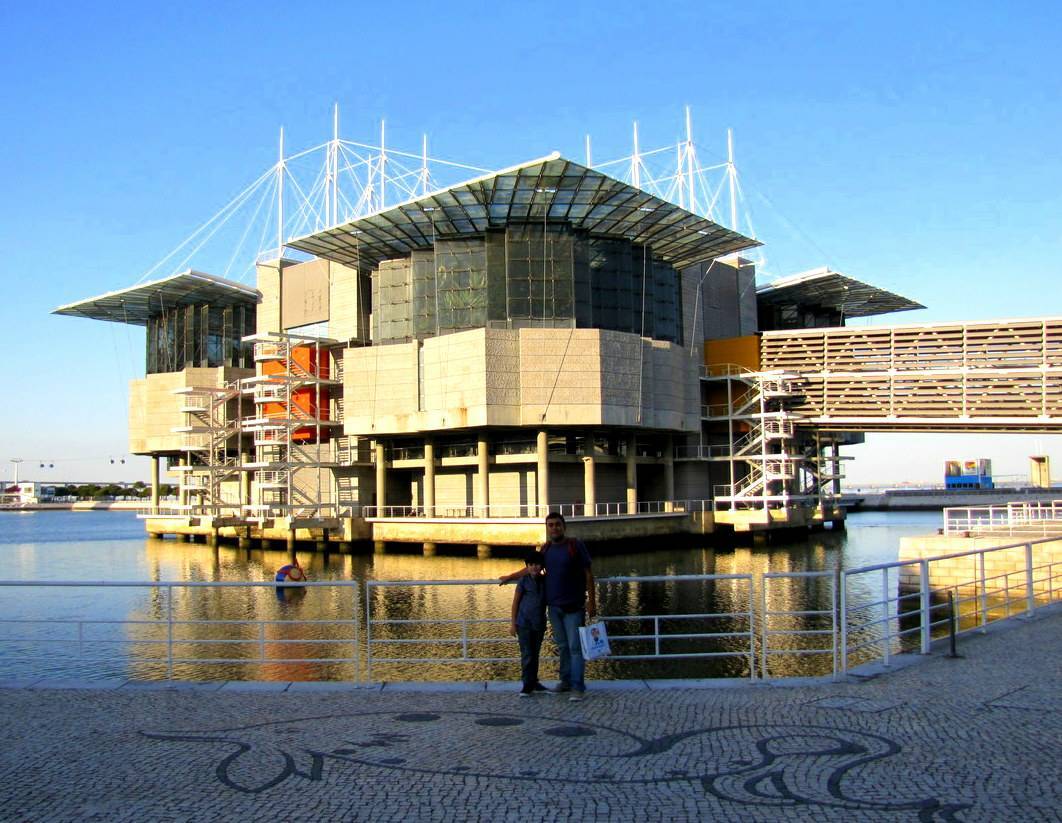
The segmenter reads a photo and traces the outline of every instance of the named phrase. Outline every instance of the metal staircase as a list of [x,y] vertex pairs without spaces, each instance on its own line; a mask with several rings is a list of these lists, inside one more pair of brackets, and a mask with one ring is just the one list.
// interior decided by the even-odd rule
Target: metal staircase
[[278,518],[313,521],[336,516],[335,483],[331,469],[337,467],[333,434],[341,424],[333,418],[331,411],[332,396],[342,381],[332,378],[330,348],[336,341],[286,334],[273,333],[245,338],[253,343],[257,375],[242,381],[242,391],[253,403],[254,415],[242,421],[244,428],[251,433],[255,452],[254,460],[247,468],[253,470],[252,502],[244,507],[248,518],[261,522]]
[[181,503],[190,516],[240,516],[239,483],[234,489],[230,482],[240,477],[241,391],[238,381],[218,387],[186,387],[174,391],[181,399],[181,412],[185,415],[186,423],[172,431],[183,434],[181,450],[184,454],[182,465],[174,467],[179,473],[179,491]]

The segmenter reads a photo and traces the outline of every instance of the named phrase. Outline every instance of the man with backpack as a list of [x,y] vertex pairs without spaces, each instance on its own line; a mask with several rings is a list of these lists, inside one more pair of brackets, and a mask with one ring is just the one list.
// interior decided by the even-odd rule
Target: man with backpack
[[[540,550],[544,558],[545,582],[545,596],[547,611],[559,657],[559,683],[553,691],[557,693],[569,693],[570,702],[582,701],[585,691],[585,666],[578,629],[596,616],[596,596],[590,554],[581,540],[566,537],[566,522],[559,512],[550,512],[545,521],[548,540]],[[501,582],[510,582],[524,575],[525,569],[501,578]]]

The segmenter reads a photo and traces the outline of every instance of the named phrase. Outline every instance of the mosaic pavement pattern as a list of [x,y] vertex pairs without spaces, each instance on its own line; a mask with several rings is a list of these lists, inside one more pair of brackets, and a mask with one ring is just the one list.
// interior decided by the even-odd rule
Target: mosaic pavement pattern
[[0,820],[101,820],[326,819],[371,820],[913,820],[1062,820],[1060,614],[964,641],[962,661],[933,656],[915,666],[850,683],[783,688],[767,686],[715,689],[592,691],[581,705],[547,695],[520,701],[514,693],[349,691],[323,692],[0,689],[0,709],[9,722],[6,745],[0,751]]

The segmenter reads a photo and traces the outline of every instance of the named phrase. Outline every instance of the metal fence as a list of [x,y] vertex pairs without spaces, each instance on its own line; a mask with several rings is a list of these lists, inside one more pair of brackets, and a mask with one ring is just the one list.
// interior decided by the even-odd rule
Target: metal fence
[[1046,502],[1011,502],[1007,504],[966,507],[949,507],[944,509],[944,535],[975,534],[1041,534],[1062,533],[1062,500]]
[[[519,658],[515,639],[507,635],[509,593],[494,580],[374,580],[277,584],[270,582],[156,582],[0,581],[0,590],[62,592],[61,612],[71,615],[72,590],[129,589],[143,591],[140,613],[121,620],[89,614],[81,616],[0,615],[0,665],[39,660],[51,671],[63,665],[82,666],[108,663],[170,679],[197,678],[204,668],[221,670],[221,679],[239,679],[227,673],[250,665],[278,680],[276,666],[328,666],[333,679],[367,680],[385,673],[404,680],[459,676],[471,664],[486,665],[491,676],[510,677]],[[689,661],[727,660],[736,676],[758,679],[830,673],[839,676],[868,660],[889,664],[894,655],[905,652],[928,653],[934,638],[983,630],[989,623],[1017,615],[1028,615],[1058,601],[1062,587],[1062,561],[1051,537],[999,546],[856,568],[821,571],[611,577],[598,579],[598,603],[617,605],[604,617],[614,652],[591,676],[622,676],[623,667],[636,663],[674,667]],[[318,619],[288,619],[269,603],[319,589],[334,589],[331,615]],[[196,606],[189,593],[234,589],[255,617],[206,617],[208,604]],[[665,586],[675,595],[657,600],[679,605],[675,609],[643,608],[652,586]],[[439,593],[463,588],[441,608]],[[300,672],[312,680],[322,676],[316,670]]]

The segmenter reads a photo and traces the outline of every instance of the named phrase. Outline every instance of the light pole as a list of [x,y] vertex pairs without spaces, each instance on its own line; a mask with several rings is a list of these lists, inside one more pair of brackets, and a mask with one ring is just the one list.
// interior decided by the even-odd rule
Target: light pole
[[13,458],[9,461],[14,464],[14,478],[13,483],[17,486],[19,482],[19,478],[18,474],[19,470],[19,465],[25,461],[21,458]]

